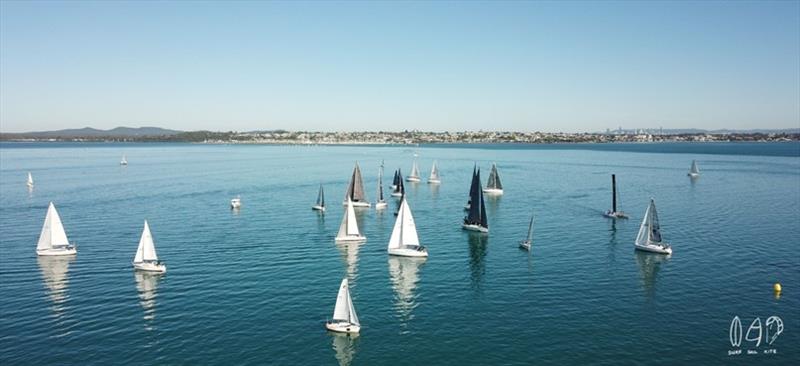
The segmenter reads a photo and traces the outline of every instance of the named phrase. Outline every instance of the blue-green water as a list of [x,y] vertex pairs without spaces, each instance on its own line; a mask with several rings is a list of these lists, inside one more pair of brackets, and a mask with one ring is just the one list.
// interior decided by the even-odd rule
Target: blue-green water
[[[394,221],[395,203],[383,214],[363,209],[357,216],[368,241],[358,246],[336,246],[333,241],[343,213],[340,203],[355,160],[361,164],[369,199],[373,202],[379,160],[385,159],[388,179],[395,168],[410,169],[413,151],[404,147],[317,147],[160,144],[2,144],[0,155],[0,364],[284,364],[425,365],[685,363],[791,364],[800,360],[800,160],[798,144],[738,144],[706,154],[694,144],[640,145],[592,149],[557,144],[533,150],[524,146],[418,147],[423,176],[438,159],[443,181],[441,187],[407,184],[407,193],[421,239],[431,256],[423,262],[387,257],[386,247]],[[491,232],[486,237],[459,229],[474,161],[482,168],[484,185],[490,164],[496,160],[506,194],[486,200]],[[49,200],[55,202],[70,239],[78,243],[78,255],[72,259],[36,258],[35,247]],[[339,283],[345,274],[351,281],[351,291],[363,328],[357,339],[328,334],[322,324],[332,314]],[[674,245],[671,258],[633,251],[633,243],[650,196],[656,200],[665,239]],[[732,317],[740,316],[745,332],[753,319],[780,316],[785,330],[770,344],[744,341],[738,349],[728,340]],[[168,273],[161,277],[135,275],[131,264],[145,218],[149,221],[160,257],[167,263]],[[617,173],[622,207],[632,219],[615,222],[600,216],[610,205],[610,173]],[[533,254],[518,250],[532,209],[536,215]],[[323,216],[310,210],[320,182],[325,186],[330,208]],[[694,181],[685,176],[692,159],[697,159],[703,176]],[[239,212],[229,210],[229,199],[240,194],[244,205]],[[37,183],[29,194],[24,182],[29,170]],[[759,351],[757,355],[727,355],[735,349]],[[771,291],[776,281],[785,288],[779,299]],[[123,152],[131,165],[117,165]]]

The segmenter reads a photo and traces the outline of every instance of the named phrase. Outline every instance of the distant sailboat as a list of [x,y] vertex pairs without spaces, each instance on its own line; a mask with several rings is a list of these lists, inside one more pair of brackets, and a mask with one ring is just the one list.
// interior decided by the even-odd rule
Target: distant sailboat
[[237,195],[235,198],[231,199],[230,204],[232,209],[238,209],[240,208],[242,203],[241,200],[240,196]]
[[322,184],[321,183],[319,187],[318,196],[315,205],[312,206],[312,210],[324,211],[326,210],[325,203],[324,192]]
[[362,177],[359,165],[356,163],[349,183],[343,203],[343,205],[348,205],[348,200],[352,201],[352,205],[355,207],[370,207],[370,203],[367,200],[363,185]]
[[404,196],[405,191],[402,176],[402,174],[399,169],[396,172],[397,180],[397,184],[391,194],[391,196],[396,197],[400,197]]
[[526,238],[527,239],[520,242],[519,246],[523,249],[530,251],[532,246],[532,237],[533,231],[532,231],[534,220],[534,216],[532,215],[529,225],[528,233]]
[[28,172],[27,181],[26,183],[28,188],[33,188],[34,184],[34,182],[32,176],[30,172]]
[[497,170],[496,163],[493,163],[489,178],[487,184],[486,188],[483,189],[483,192],[492,195],[503,195],[503,188]]
[[40,256],[73,255],[77,253],[76,247],[70,244],[58,213],[53,203],[50,202],[46,216],[37,245],[36,252]]
[[469,211],[471,207],[472,202],[472,198],[477,190],[479,190],[479,182],[474,179],[477,171],[477,167],[478,166],[474,165],[473,170],[473,178],[471,183],[468,201],[466,205],[464,206],[464,210]]
[[388,205],[385,199],[382,184],[382,179],[384,168],[383,161],[379,169],[378,190],[377,192],[378,198],[375,205],[376,210],[385,209]]
[[143,230],[135,257],[132,263],[135,269],[150,272],[157,272],[162,273],[166,272],[166,268],[165,264],[161,263],[158,259],[153,240],[148,223],[145,219]]
[[693,160],[691,165],[690,170],[687,175],[693,178],[698,177],[699,177],[700,174],[699,169],[697,165],[696,160]]
[[126,155],[123,155],[120,162],[120,165],[128,165],[128,161],[127,160]]
[[365,241],[366,237],[361,235],[358,226],[352,201],[348,200],[344,216],[341,223],[339,231],[335,239],[336,242],[348,242],[352,241],[357,242]]
[[604,216],[611,218],[617,218],[626,219],[629,217],[622,211],[617,211],[617,206],[618,194],[616,184],[615,174],[612,174],[612,209],[605,211]]
[[418,167],[417,161],[418,160],[414,159],[410,175],[406,178],[406,181],[413,182],[419,182],[420,180],[420,175]]
[[429,184],[439,184],[442,182],[441,181],[438,168],[437,163],[438,162],[434,161],[432,167],[430,175],[428,181]]
[[428,253],[426,248],[420,244],[414,220],[409,205],[403,196],[401,204],[388,246],[388,253],[392,255],[414,257],[427,257]]
[[462,228],[466,230],[482,232],[483,233],[488,233],[488,221],[486,215],[484,199],[482,191],[480,188],[480,171],[479,168],[473,176],[473,185],[477,188],[472,192],[468,214],[464,219],[464,222]]
[[395,190],[399,184],[398,181],[402,179],[400,178],[399,174],[399,170],[395,170],[393,180],[391,186],[390,184],[390,188],[391,190]]
[[345,333],[359,333],[360,329],[360,325],[352,300],[349,290],[348,279],[344,278],[341,283],[336,302],[332,319],[326,322],[326,328],[331,331]]
[[646,211],[635,242],[635,249],[662,254],[672,254],[671,246],[663,241],[660,229],[660,225],[654,201],[651,197],[649,205]]

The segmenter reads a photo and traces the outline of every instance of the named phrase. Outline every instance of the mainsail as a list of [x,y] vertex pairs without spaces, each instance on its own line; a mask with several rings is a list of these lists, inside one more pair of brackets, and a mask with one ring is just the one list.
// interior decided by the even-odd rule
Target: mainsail
[[473,168],[472,182],[471,183],[469,195],[469,199],[467,204],[471,206],[472,202],[473,202],[472,198],[479,189],[479,180],[480,179],[476,180],[477,169],[476,164]]
[[529,228],[527,237],[527,241],[530,242],[531,242],[532,238],[532,229],[534,221],[534,218],[532,214],[532,216],[529,224]]
[[152,236],[149,227],[148,223],[145,219],[144,227],[137,250],[133,263],[139,263],[147,261],[156,261],[158,260]]
[[692,163],[690,170],[690,174],[700,175],[699,174],[699,169],[697,165],[696,160],[693,160]]
[[418,246],[420,245],[415,223],[409,206],[404,196],[401,202],[401,204],[388,246],[389,249],[402,248],[408,246]]
[[338,321],[345,321],[356,325],[360,324],[353,305],[349,290],[348,282],[347,278],[344,278],[341,283],[337,298],[333,316],[333,320]]
[[349,236],[360,236],[360,232],[357,223],[354,209],[352,203],[352,201],[348,200],[346,211],[340,226],[337,238],[343,238]]
[[61,247],[69,245],[68,239],[58,213],[53,203],[50,202],[46,216],[37,245],[37,250],[46,250],[57,247]]
[[30,172],[28,172],[27,183],[28,186],[31,187],[35,184],[34,183],[32,176]]
[[497,170],[496,164],[494,163],[493,163],[489,178],[487,184],[487,188],[496,189],[502,190],[503,189]]
[[323,207],[325,206],[324,193],[323,187],[322,184],[320,184],[317,201],[316,200],[316,205]]
[[437,181],[440,179],[438,170],[437,163],[438,162],[434,161],[431,171],[430,175],[429,180],[436,181]]
[[660,226],[654,201],[652,198],[646,211],[637,236],[636,243],[643,244],[653,243],[657,244],[662,242],[662,237],[660,231]]
[[475,224],[483,227],[488,228],[488,224],[486,216],[484,200],[482,190],[480,186],[480,171],[479,168],[473,176],[473,180],[472,184],[475,189],[471,189],[470,206],[468,214],[465,220],[465,224]]
[[409,178],[419,178],[419,171],[418,166],[416,158],[413,162],[411,173],[409,176]]
[[363,185],[363,183],[359,165],[356,163],[345,197],[346,201],[348,198],[354,202],[367,202]]

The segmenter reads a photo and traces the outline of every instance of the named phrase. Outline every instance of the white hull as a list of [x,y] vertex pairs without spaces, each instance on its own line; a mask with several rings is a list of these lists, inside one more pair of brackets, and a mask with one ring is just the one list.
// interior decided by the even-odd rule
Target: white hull
[[232,209],[237,209],[241,207],[241,202],[237,200],[232,200],[230,205]]
[[391,195],[393,197],[402,197],[403,194],[399,192],[392,192]]
[[610,218],[614,218],[627,219],[628,217],[623,211],[614,212],[610,210],[604,213],[604,216]]
[[352,236],[338,237],[335,238],[335,242],[361,242],[366,241],[366,237],[360,235],[356,236],[354,235],[350,235]]
[[462,228],[465,230],[479,232],[483,233],[487,233],[489,232],[488,228],[473,224],[462,224]]
[[[352,202],[353,207],[364,207],[368,208],[372,206],[371,205],[369,202]],[[347,201],[343,201],[343,206],[347,206]]]
[[65,247],[53,248],[42,250],[36,250],[37,255],[42,256],[58,256],[73,255],[77,254],[77,250],[74,246]]
[[406,178],[406,181],[411,182],[420,182],[420,178],[418,177],[412,177],[410,176]]
[[335,332],[346,333],[360,333],[360,325],[354,324],[347,322],[326,322],[326,328],[331,331]]
[[697,173],[687,173],[688,176],[692,178],[700,177],[699,176],[699,174]]
[[321,211],[325,211],[325,207],[323,206],[318,205],[314,205],[313,207],[312,205],[312,210]]
[[378,209],[384,209],[389,205],[385,202],[379,202],[375,204],[376,211]]
[[471,205],[470,204],[466,204],[465,206],[464,204],[464,210],[468,211],[471,207]]
[[503,194],[503,190],[501,189],[488,188],[484,188],[483,191],[485,193],[489,195],[501,195]]
[[528,251],[530,251],[531,247],[531,242],[526,240],[520,242],[519,247]]
[[441,180],[437,179],[429,179],[428,182],[430,184],[441,184]]
[[656,244],[643,244],[635,243],[635,249],[654,253],[672,255],[672,250],[670,246],[664,244],[660,245]]
[[133,265],[136,270],[149,272],[166,273],[166,267],[164,264],[148,262],[140,262],[138,263],[134,262]]
[[391,255],[407,257],[428,257],[428,253],[426,248],[422,247],[407,247],[403,248],[392,248],[388,249],[388,253]]

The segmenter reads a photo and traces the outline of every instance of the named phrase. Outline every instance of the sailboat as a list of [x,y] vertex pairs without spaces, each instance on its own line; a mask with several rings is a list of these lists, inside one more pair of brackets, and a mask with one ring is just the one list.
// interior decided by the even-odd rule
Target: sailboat
[[46,216],[37,245],[36,251],[38,256],[73,255],[77,253],[76,246],[70,244],[58,213],[53,203],[50,202]]
[[400,197],[404,196],[405,191],[403,182],[402,175],[399,169],[396,172],[397,180],[397,184],[391,194],[391,196],[396,197]]
[[27,181],[26,183],[28,188],[33,188],[34,184],[34,182],[32,176],[30,172],[28,172]]
[[356,163],[347,189],[343,205],[347,205],[349,200],[354,207],[370,207],[370,204],[367,199],[364,190],[361,172],[358,163]]
[[382,179],[384,168],[383,161],[379,169],[378,190],[377,192],[378,198],[375,205],[376,210],[385,209],[388,205],[384,197],[382,185]]
[[405,197],[403,197],[394,227],[391,235],[387,250],[390,255],[413,257],[427,257],[428,253],[426,248],[420,245],[414,220],[409,206]]
[[120,162],[120,165],[128,165],[128,162],[126,158],[126,155],[123,155]]
[[398,181],[400,180],[399,174],[399,170],[395,170],[393,180],[391,186],[390,184],[390,189],[393,190],[395,190],[396,189],[398,185]]
[[488,194],[495,195],[503,195],[503,188],[497,170],[496,163],[493,163],[489,178],[487,184],[486,188],[483,189],[483,192]]
[[663,241],[660,229],[659,221],[654,201],[651,197],[649,205],[646,211],[635,242],[635,249],[662,254],[672,254],[671,246]]
[[345,277],[342,281],[339,289],[332,319],[326,322],[326,328],[331,331],[345,333],[359,333],[360,329],[360,325],[352,300],[349,290],[348,280]]
[[479,190],[479,181],[475,181],[474,177],[475,177],[477,171],[477,167],[478,166],[474,165],[473,170],[473,177],[470,188],[469,196],[467,204],[465,204],[464,209],[464,210],[469,211],[472,203],[472,198],[476,191]]
[[521,241],[519,244],[520,248],[530,251],[532,246],[532,237],[533,231],[532,231],[534,220],[534,216],[532,215],[529,225],[528,233],[527,236],[526,240]]
[[240,196],[237,195],[235,198],[231,199],[230,204],[232,209],[239,209],[241,206],[241,200]]
[[348,200],[344,216],[341,223],[339,231],[335,239],[336,242],[356,242],[365,241],[366,237],[361,235],[358,226],[352,201]]
[[438,166],[436,161],[434,161],[432,167],[430,175],[428,181],[429,184],[440,184],[441,180],[439,174]]
[[629,217],[622,211],[617,211],[617,203],[618,195],[617,191],[616,184],[615,174],[612,174],[612,209],[608,210],[603,215],[610,218],[617,218],[626,219]]
[[135,269],[150,272],[166,273],[166,266],[160,261],[158,259],[153,240],[148,223],[145,219],[144,224],[144,228],[139,243],[135,257],[132,263]]
[[410,175],[406,178],[406,181],[413,182],[419,182],[420,180],[420,175],[418,167],[417,161],[418,160],[414,159]]
[[697,165],[696,160],[693,160],[689,171],[687,175],[693,178],[698,177],[699,177],[700,174],[699,169]]
[[322,184],[321,183],[319,187],[318,196],[315,205],[312,206],[312,210],[325,211],[326,207],[325,206],[324,192]]
[[488,233],[488,221],[487,219],[483,194],[480,188],[480,172],[479,168],[473,176],[473,180],[472,184],[477,188],[471,192],[470,207],[467,216],[464,218],[464,222],[462,226],[463,229],[471,231],[477,231],[483,233]]

